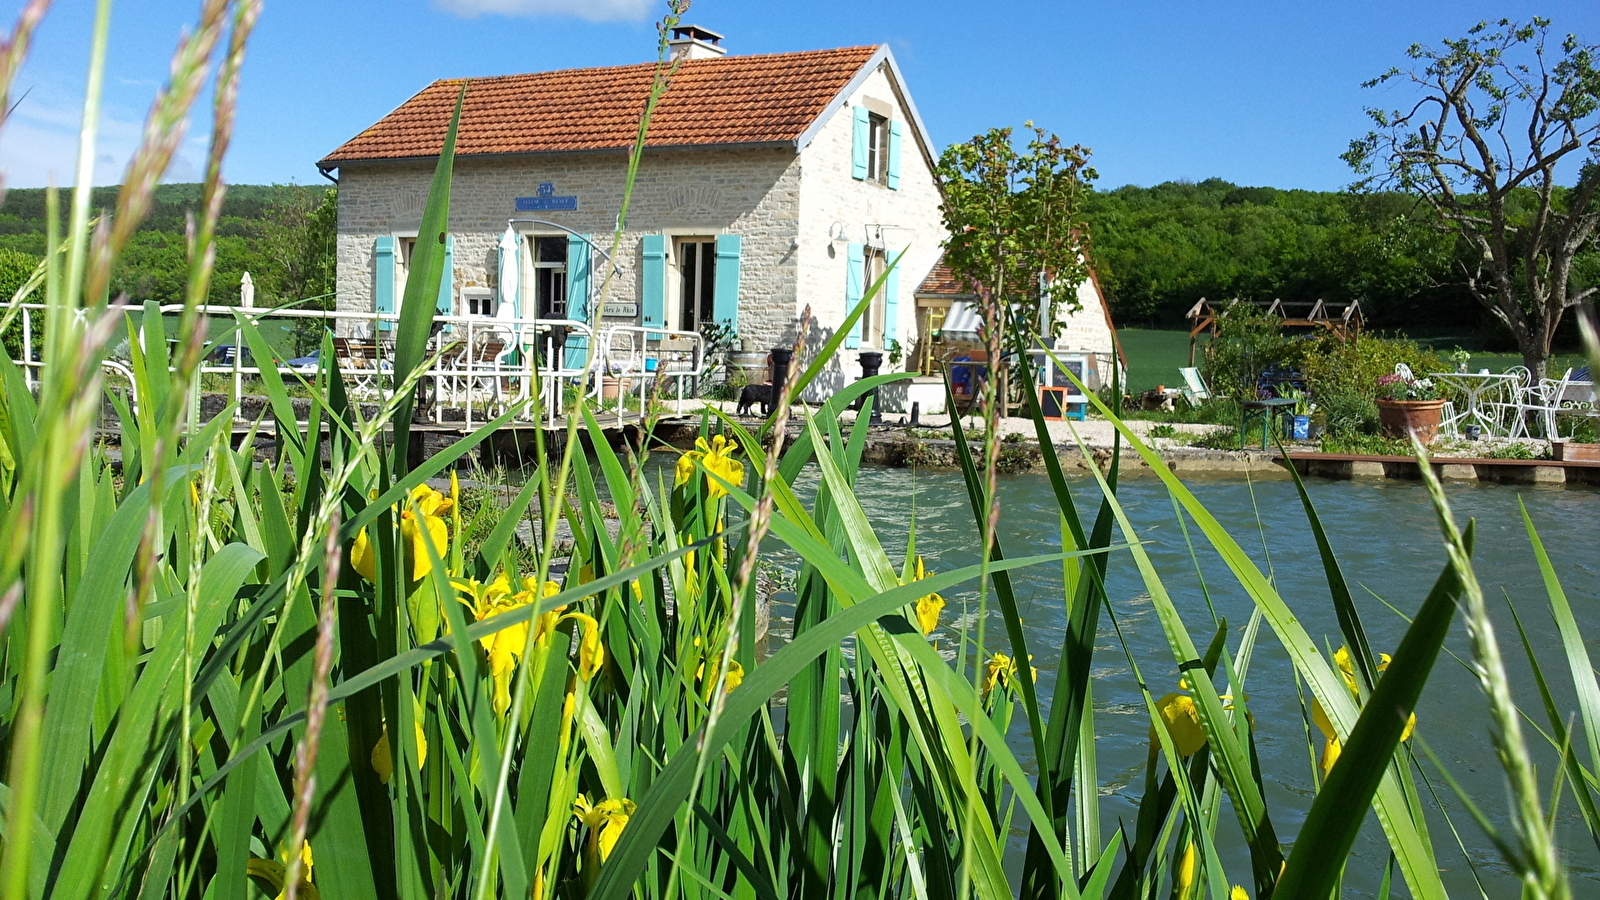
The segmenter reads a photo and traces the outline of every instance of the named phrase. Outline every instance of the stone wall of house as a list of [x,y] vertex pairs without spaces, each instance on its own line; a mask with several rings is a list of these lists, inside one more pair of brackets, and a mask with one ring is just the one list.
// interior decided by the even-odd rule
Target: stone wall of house
[[1114,358],[1115,340],[1106,312],[1104,300],[1095,281],[1087,277],[1075,292],[1082,309],[1064,317],[1065,328],[1057,337],[1057,349],[1094,352],[1098,359],[1098,369],[1103,383],[1110,383],[1112,362]]
[[[792,149],[651,152],[642,161],[631,199],[628,222],[618,248],[615,271],[607,300],[638,301],[643,235],[691,236],[742,235],[739,333],[771,347],[793,320],[797,264],[793,246],[799,214],[800,163]],[[464,286],[498,289],[497,246],[510,218],[541,218],[591,235],[608,251],[625,185],[626,156],[614,154],[553,154],[534,157],[457,160],[453,182],[449,230],[454,239],[453,287],[456,298]],[[379,235],[415,236],[434,169],[432,162],[349,165],[340,170],[337,303],[340,310],[371,311],[373,306],[375,240]],[[518,213],[515,198],[534,196],[540,183],[553,183],[556,195],[578,197],[577,211]],[[677,259],[669,257],[668,304],[674,304],[678,290]],[[531,224],[517,224],[517,230],[531,234],[560,232]],[[606,319],[618,325],[634,319]],[[596,277],[604,272],[596,259]]]
[[[863,243],[884,248],[890,260],[902,250],[907,251],[898,268],[897,336],[905,355],[897,368],[904,368],[917,335],[914,291],[938,260],[946,236],[940,212],[940,193],[928,154],[937,150],[921,147],[907,109],[895,89],[886,64],[872,73],[830,118],[800,155],[805,171],[801,189],[798,309],[809,303],[818,326],[807,341],[814,349],[833,335],[847,313],[846,298],[848,243]],[[853,107],[871,101],[888,106],[903,125],[899,189],[893,190],[877,182],[855,180],[852,175]],[[820,383],[818,394],[829,393],[861,375],[854,351],[848,352]]]

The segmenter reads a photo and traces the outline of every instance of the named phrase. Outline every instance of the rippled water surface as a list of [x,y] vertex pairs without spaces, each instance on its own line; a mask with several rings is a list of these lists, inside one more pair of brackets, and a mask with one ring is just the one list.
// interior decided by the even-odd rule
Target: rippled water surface
[[[1477,518],[1476,570],[1492,605],[1519,704],[1544,724],[1536,689],[1507,608],[1513,605],[1522,617],[1563,710],[1577,712],[1543,587],[1519,511],[1519,498],[1527,505],[1591,645],[1600,639],[1600,495],[1592,491],[1456,485],[1445,488],[1458,520]],[[1391,652],[1446,560],[1434,511],[1418,482],[1312,482],[1308,488],[1356,598],[1375,651]],[[1262,568],[1314,639],[1336,647],[1341,641],[1318,554],[1291,480],[1215,480],[1191,481],[1192,490]],[[1212,637],[1205,593],[1228,624],[1230,651],[1236,648],[1254,606],[1191,522],[1186,539],[1165,489],[1155,477],[1125,479],[1118,494],[1199,647]],[[980,541],[959,475],[868,468],[858,480],[856,494],[897,566],[914,518],[919,548],[931,569],[942,571],[977,563]],[[1491,750],[1483,697],[1461,662],[1469,652],[1459,618],[1419,705],[1417,731],[1467,792],[1503,827],[1507,803],[1503,780]],[[1280,837],[1295,835],[1311,802],[1311,766],[1292,664],[1264,624],[1247,683],[1271,814]],[[1121,822],[1132,830],[1148,749],[1148,718],[1111,623],[1103,615],[1093,669],[1103,830],[1108,837]],[[1464,854],[1437,810],[1428,821],[1452,896],[1477,896],[1471,859],[1489,897],[1514,896],[1518,888],[1430,763],[1422,765],[1461,836]],[[1125,551],[1110,564],[1109,583],[1113,609],[1154,693],[1174,690],[1178,675],[1139,573]],[[1065,621],[1059,565],[1012,573],[1043,700],[1053,690]],[[1002,538],[1009,557],[1059,551],[1058,507],[1044,475],[1001,478]],[[1568,795],[1560,806],[1559,837],[1573,874],[1576,896],[1600,896],[1600,858]],[[1349,894],[1374,894],[1388,845],[1373,821],[1356,843]],[[958,616],[973,621],[976,592],[948,591],[943,644],[951,645]],[[1234,818],[1225,810],[1221,831],[1230,851],[1224,861],[1231,872],[1249,872]],[[1091,519],[1100,497],[1092,480],[1079,478],[1071,484],[1083,516]],[[1555,773],[1554,754],[1536,731],[1528,731],[1547,788]],[[1033,755],[1019,714],[1012,744],[1030,769]],[[990,644],[1004,637],[997,617],[990,617]],[[789,626],[777,608],[773,631],[786,636]],[[800,487],[807,498],[815,489],[815,470]],[[767,557],[780,562],[790,557],[773,544]]]

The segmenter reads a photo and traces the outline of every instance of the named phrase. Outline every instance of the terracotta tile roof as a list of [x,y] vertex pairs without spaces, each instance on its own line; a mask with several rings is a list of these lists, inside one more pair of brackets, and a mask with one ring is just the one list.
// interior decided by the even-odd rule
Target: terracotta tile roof
[[[868,46],[842,49],[685,61],[652,120],[648,147],[687,147],[739,143],[791,142],[801,136],[879,48]],[[655,74],[655,62],[635,65],[470,79],[457,142],[457,156],[624,149],[636,139],[639,118]],[[326,169],[347,161],[433,157],[439,154],[462,79],[438,80],[320,161]]]
[[969,284],[958,278],[949,267],[942,254],[938,262],[925,278],[915,292],[916,295],[959,297],[970,297],[976,293]]

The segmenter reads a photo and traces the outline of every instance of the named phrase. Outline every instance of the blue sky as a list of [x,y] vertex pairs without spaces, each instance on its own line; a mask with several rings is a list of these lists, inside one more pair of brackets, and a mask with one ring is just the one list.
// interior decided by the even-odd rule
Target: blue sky
[[[1103,187],[1218,176],[1241,184],[1336,190],[1351,179],[1338,155],[1365,127],[1363,104],[1389,105],[1399,98],[1358,87],[1361,81],[1403,61],[1406,45],[1459,35],[1481,18],[1549,16],[1557,29],[1600,44],[1600,2],[1477,2],[1206,3],[991,0],[987,2],[696,0],[687,20],[724,33],[733,53],[772,52],[888,42],[937,145],[941,147],[997,125],[1019,125],[1028,119],[1092,149]],[[654,57],[654,28],[665,0],[268,0],[244,72],[239,123],[226,174],[232,183],[317,182],[314,162],[434,79],[637,62]],[[24,97],[0,138],[0,165],[9,186],[37,186],[71,179],[93,3],[88,0],[57,0],[12,96]],[[118,183],[181,28],[196,16],[198,2],[123,0],[114,9],[97,183]],[[203,156],[206,121],[194,122],[169,180],[195,180]],[[22,3],[5,0],[0,9],[9,24]]]

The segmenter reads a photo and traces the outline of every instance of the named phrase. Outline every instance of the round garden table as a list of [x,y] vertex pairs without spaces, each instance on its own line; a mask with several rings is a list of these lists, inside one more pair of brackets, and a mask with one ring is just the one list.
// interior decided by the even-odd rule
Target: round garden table
[[1493,373],[1483,370],[1479,372],[1429,373],[1428,378],[1458,390],[1465,398],[1464,407],[1441,423],[1441,432],[1461,433],[1463,425],[1475,422],[1489,435],[1499,434],[1502,429],[1498,416],[1485,409],[1486,404],[1516,402],[1516,393],[1521,386],[1521,380],[1518,375],[1506,373]]

